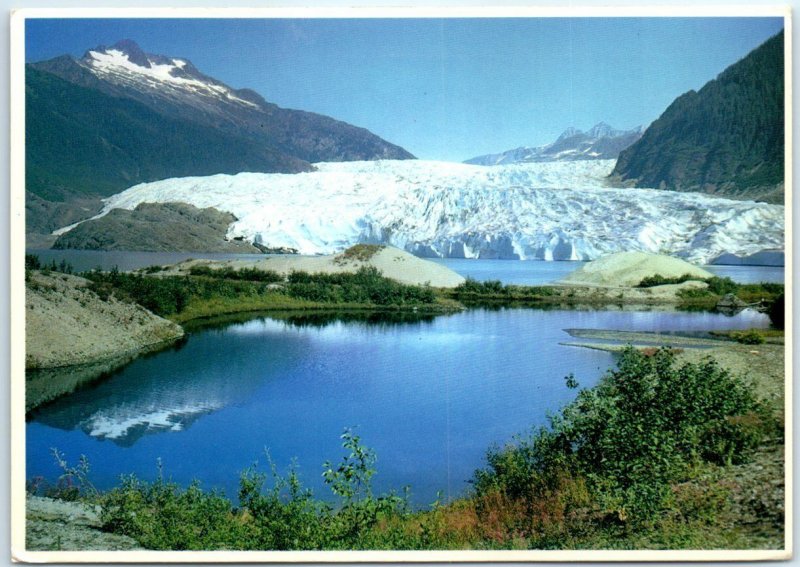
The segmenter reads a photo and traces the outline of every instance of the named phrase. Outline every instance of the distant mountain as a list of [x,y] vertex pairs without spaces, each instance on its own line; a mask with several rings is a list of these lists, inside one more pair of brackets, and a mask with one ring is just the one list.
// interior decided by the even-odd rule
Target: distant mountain
[[644,128],[640,127],[630,130],[617,130],[601,121],[587,132],[583,132],[575,128],[569,128],[563,132],[555,142],[544,146],[534,147],[521,147],[501,153],[479,156],[465,161],[465,163],[485,166],[527,162],[564,161],[604,159],[616,159],[621,151],[628,147],[641,137]]
[[290,173],[313,170],[312,162],[414,158],[411,154],[364,129],[317,114],[280,108],[249,89],[236,90],[200,72],[188,59],[146,53],[129,39],[108,47],[92,48],[80,60],[67,55],[26,66],[27,192],[28,231],[45,232],[98,212],[100,199],[137,183],[181,176],[245,171]]
[[677,98],[647,130],[639,141],[620,154],[611,178],[636,186],[709,193],[730,198],[755,199],[771,202],[783,202],[784,155],[784,36],[780,32],[697,91],[690,91]]

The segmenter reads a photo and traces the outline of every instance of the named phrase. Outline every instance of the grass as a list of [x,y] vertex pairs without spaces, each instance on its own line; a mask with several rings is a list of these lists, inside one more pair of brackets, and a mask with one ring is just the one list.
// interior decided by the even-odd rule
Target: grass
[[207,299],[191,299],[180,313],[175,313],[168,315],[169,319],[179,324],[198,319],[205,319],[224,314],[233,314],[258,311],[315,310],[329,308],[327,305],[300,299],[296,299],[282,294],[272,293],[251,297],[215,297]]

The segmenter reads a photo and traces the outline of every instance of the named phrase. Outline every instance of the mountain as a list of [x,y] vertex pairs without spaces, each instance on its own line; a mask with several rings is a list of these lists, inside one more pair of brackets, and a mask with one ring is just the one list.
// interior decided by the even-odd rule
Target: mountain
[[690,91],[677,98],[647,130],[639,141],[620,154],[613,176],[617,181],[639,187],[651,187],[682,191],[696,191],[734,198],[783,202],[784,157],[784,39],[781,31],[697,91]]
[[236,90],[200,72],[189,60],[145,53],[134,42],[126,40],[109,47],[92,48],[80,60],[67,55],[26,65],[26,203],[28,231],[43,233],[98,212],[101,199],[137,183],[173,177],[247,171],[292,173],[314,169],[311,162],[414,158],[411,154],[363,129],[318,114],[280,108],[249,89]]
[[312,170],[311,165],[300,159],[285,155],[249,139],[185,120],[164,116],[134,100],[112,96],[101,91],[72,84],[58,77],[29,66],[26,70],[26,220],[28,232],[47,232],[96,213],[100,208],[99,198],[109,196],[137,183],[179,176],[256,171],[294,172]]
[[132,40],[123,40],[110,47],[101,46],[88,51],[81,59],[61,58],[34,64],[36,68],[55,74],[73,83],[97,89],[112,95],[136,100],[164,115],[187,120],[254,139],[284,153],[309,162],[384,159],[409,159],[414,157],[403,149],[383,140],[366,130],[318,114],[281,108],[264,100],[260,95],[249,89],[235,89],[202,73],[187,59],[145,53]]
[[[490,167],[445,162],[383,161],[317,164],[317,171],[286,175],[247,173],[173,179],[137,185],[107,200],[103,215],[118,209],[134,210],[142,203],[184,202],[199,208],[213,207],[238,218],[227,227],[227,239],[256,243],[259,247],[293,249],[303,254],[331,254],[359,242],[386,243],[424,257],[568,260],[591,260],[608,253],[633,250],[671,254],[701,264],[727,253],[745,256],[763,250],[784,248],[784,206],[715,198],[697,194],[607,187],[607,177],[614,166],[614,160],[589,160],[566,162],[546,162]],[[102,215],[79,226],[102,222]]]
[[616,159],[621,151],[628,147],[641,137],[644,128],[640,127],[630,130],[617,130],[601,121],[587,132],[583,132],[575,128],[569,128],[563,132],[555,142],[544,146],[534,147],[521,147],[501,153],[479,156],[465,161],[464,163],[487,166],[503,164],[550,161],[564,161],[610,159]]

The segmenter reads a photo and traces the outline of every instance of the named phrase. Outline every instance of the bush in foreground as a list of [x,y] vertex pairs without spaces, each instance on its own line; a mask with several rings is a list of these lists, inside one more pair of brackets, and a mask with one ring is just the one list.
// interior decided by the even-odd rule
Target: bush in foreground
[[491,450],[487,456],[488,468],[476,472],[474,481],[477,496],[483,498],[494,493],[518,501],[535,504],[548,494],[561,494],[557,508],[548,512],[559,520],[588,502],[581,489],[584,484],[597,512],[627,524],[644,525],[651,523],[674,503],[672,484],[688,480],[694,467],[707,463],[728,464],[741,462],[775,425],[762,405],[755,399],[750,386],[733,376],[710,359],[701,364],[676,364],[673,353],[663,348],[650,357],[630,348],[622,352],[617,369],[608,373],[595,388],[580,391],[576,400],[551,419],[551,425],[509,447]]

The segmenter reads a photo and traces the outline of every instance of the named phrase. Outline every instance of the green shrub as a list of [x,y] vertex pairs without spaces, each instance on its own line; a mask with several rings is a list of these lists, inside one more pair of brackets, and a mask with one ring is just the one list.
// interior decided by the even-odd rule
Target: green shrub
[[204,278],[194,278],[186,276],[151,277],[141,274],[120,272],[115,269],[109,272],[93,271],[82,274],[92,282],[90,289],[104,299],[113,294],[118,299],[137,303],[158,315],[165,316],[182,312],[193,298],[206,300],[216,298],[233,298],[258,295],[267,292],[266,283]]
[[636,287],[645,288],[671,284],[680,284],[690,280],[705,281],[704,279],[687,273],[677,277],[667,277],[657,274],[643,278]]
[[30,270],[40,270],[44,273],[56,272],[68,274],[73,274],[74,270],[73,266],[65,260],[63,259],[57,264],[54,258],[49,264],[43,264],[37,255],[30,254],[26,254],[25,259],[26,281],[28,281]]
[[101,521],[103,529],[134,538],[145,548],[160,550],[195,550],[237,548],[247,541],[246,525],[235,520],[230,501],[217,492],[203,492],[196,481],[185,489],[174,483],[164,481],[162,477],[152,483],[143,482],[133,476],[123,477],[121,486],[106,494],[102,501]]
[[335,548],[350,549],[363,546],[365,537],[383,520],[407,513],[407,499],[392,493],[375,497],[372,492],[371,479],[376,471],[374,467],[376,460],[375,452],[361,444],[361,438],[348,429],[341,436],[343,448],[349,452],[336,467],[327,461],[323,466],[323,478],[334,494],[341,499],[341,505],[336,514],[331,517],[328,525],[330,542]]
[[742,416],[765,415],[750,388],[710,359],[700,364],[676,364],[672,352],[662,348],[649,357],[629,347],[621,354],[617,369],[608,373],[595,388],[580,391],[576,400],[552,418],[550,426],[502,450],[491,450],[487,456],[488,468],[476,472],[474,483],[478,496],[497,489],[511,498],[531,498],[552,472],[565,470],[586,479],[596,499],[604,509],[627,522],[648,522],[667,507],[670,496],[670,483],[682,480],[693,465],[703,461],[727,462],[744,455],[759,442],[765,429]]
[[780,330],[784,329],[785,325],[785,300],[782,292],[770,305],[768,313],[773,327]]
[[696,288],[690,288],[686,289],[680,289],[678,292],[678,297],[686,300],[708,298],[713,298],[714,296],[708,289]]
[[230,267],[218,268],[212,268],[208,266],[200,265],[190,267],[189,273],[193,276],[203,276],[212,278],[269,283],[277,283],[285,281],[285,277],[273,270],[263,270],[256,268],[247,268],[235,269]]
[[710,292],[717,295],[736,294],[741,286],[728,277],[716,277],[716,276],[706,280]]
[[361,267],[356,273],[310,273],[298,271],[291,272],[288,277],[287,294],[295,298],[330,303],[350,303],[371,304],[381,306],[419,305],[435,303],[436,299],[434,291],[428,286],[405,285],[385,277],[376,267]]
[[737,342],[743,344],[754,345],[763,344],[765,341],[764,335],[755,329],[744,331],[739,331],[733,332],[729,335]]
[[41,268],[41,263],[39,258],[37,255],[29,254],[25,254],[25,268],[28,269],[37,269],[37,270]]
[[325,525],[332,512],[329,505],[314,501],[312,491],[303,488],[293,466],[285,478],[278,474],[275,467],[271,464],[273,483],[271,487],[265,491],[264,486],[266,475],[257,472],[253,467],[240,474],[239,502],[250,518],[250,535],[246,544],[247,548],[284,550],[295,549],[320,549],[325,541]]
[[[217,492],[203,492],[197,482],[184,489],[173,483],[164,481],[161,473],[154,483],[143,482],[132,476],[123,478],[121,486],[106,494],[102,500],[101,521],[104,529],[132,537],[148,549],[193,550],[234,549],[354,549],[387,546],[386,531],[380,526],[408,518],[407,500],[392,493],[376,496],[372,492],[371,483],[376,459],[373,451],[363,446],[359,437],[345,429],[342,446],[348,452],[339,465],[324,464],[323,478],[339,501],[336,506],[314,499],[311,491],[303,488],[293,466],[285,477],[278,474],[274,465],[270,463],[272,485],[266,488],[267,475],[257,472],[255,465],[240,474],[239,508],[234,508],[229,500]],[[399,547],[410,547],[417,542],[395,531],[390,543]]]
[[467,277],[464,281],[453,289],[458,294],[503,294],[509,292],[509,286],[504,286],[499,280],[479,281],[471,277]]

